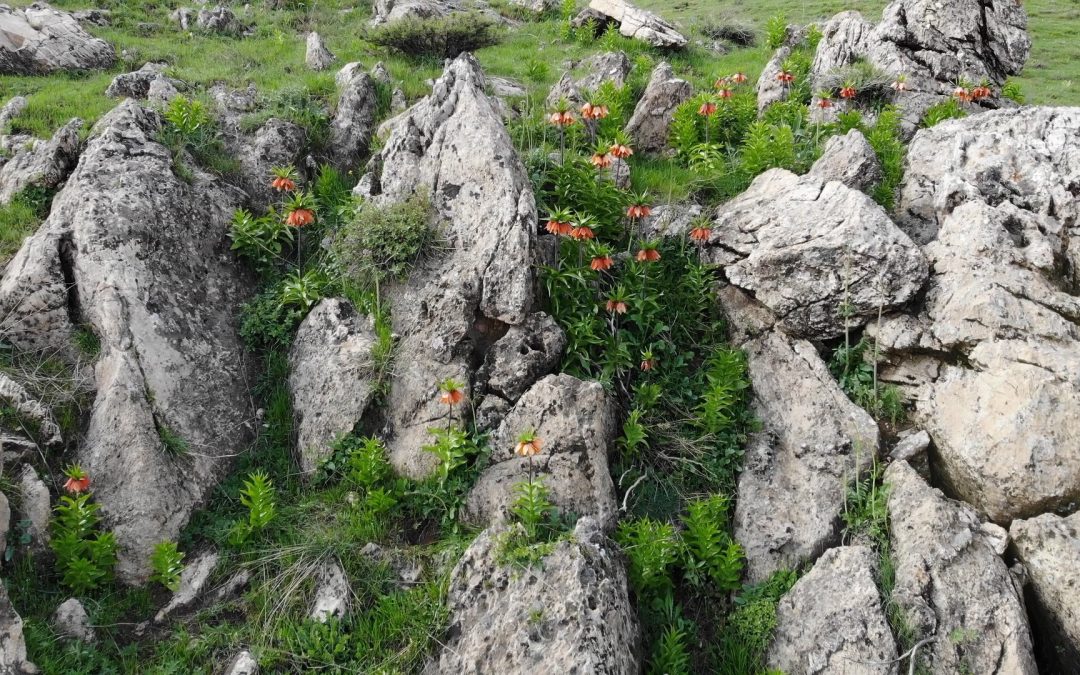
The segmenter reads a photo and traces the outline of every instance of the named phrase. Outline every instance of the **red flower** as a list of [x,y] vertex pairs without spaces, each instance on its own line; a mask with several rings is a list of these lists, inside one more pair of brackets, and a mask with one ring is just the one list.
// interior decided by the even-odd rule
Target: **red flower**
[[650,357],[651,358],[646,358],[640,363],[640,367],[642,371],[648,372],[655,368],[656,363],[655,359]]
[[591,158],[591,164],[598,169],[604,169],[610,167],[613,161],[610,154],[603,153],[596,153]]
[[851,99],[855,98],[857,94],[857,90],[852,86],[845,86],[840,89],[839,94],[841,98],[847,99]]
[[639,262],[655,262],[660,260],[661,258],[659,251],[654,248],[645,247],[638,251],[636,255],[636,260]]
[[701,105],[698,111],[698,115],[705,117],[710,117],[716,113],[717,109],[717,105],[714,102],[708,101]]
[[737,72],[731,76],[731,81],[737,84],[743,84],[748,81],[748,77],[744,73],[740,72]]
[[64,490],[72,494],[76,494],[84,492],[88,490],[90,485],[90,480],[88,476],[83,475],[82,477],[69,477],[63,485]]
[[904,77],[900,76],[892,83],[891,87],[897,92],[904,92],[908,90],[908,86]]
[[459,404],[464,400],[464,393],[459,389],[453,388],[448,390],[443,391],[440,396],[440,403],[451,406]]
[[578,226],[573,228],[570,233],[570,237],[576,240],[591,240],[595,238],[595,234],[592,228],[588,226]]
[[611,147],[609,151],[612,156],[622,159],[626,159],[634,154],[633,150],[628,146],[619,143],[615,143]]
[[818,106],[823,109],[831,108],[833,104],[831,99],[827,97],[823,97],[818,101]]
[[584,119],[592,119],[597,120],[606,118],[609,114],[609,110],[607,106],[595,105],[590,102],[584,104],[581,109],[581,114]]
[[292,179],[285,177],[275,177],[271,183],[271,187],[275,190],[286,192],[293,192],[296,188],[296,184]]
[[627,211],[627,216],[632,219],[639,219],[649,217],[651,214],[651,207],[644,204],[636,204],[629,207]]
[[304,208],[298,208],[289,212],[286,219],[286,223],[291,226],[299,228],[312,224],[315,220],[315,214],[312,210]]
[[609,313],[622,314],[627,314],[627,305],[625,301],[615,298],[607,299],[606,309]]
[[575,123],[575,118],[571,112],[565,111],[567,112],[554,112],[549,117],[549,121],[552,125],[564,127],[569,126]]
[[530,431],[521,435],[515,449],[515,453],[519,456],[524,457],[532,457],[540,454],[542,447],[542,440]]
[[604,271],[610,269],[614,263],[612,257],[605,255],[592,258],[590,266],[593,271]]
[[724,87],[719,90],[718,95],[721,99],[729,99],[733,97],[733,92],[729,87]]
[[546,230],[551,234],[559,236],[567,236],[571,234],[573,227],[571,223],[557,220],[549,220],[546,226]]
[[795,80],[794,74],[786,70],[782,70],[777,76],[777,80],[786,85],[791,83]]
[[689,234],[690,239],[696,242],[703,243],[710,239],[712,232],[711,228],[703,226],[692,228]]
[[722,89],[727,87],[731,82],[730,78],[726,77],[722,77],[717,79],[713,86],[717,89]]

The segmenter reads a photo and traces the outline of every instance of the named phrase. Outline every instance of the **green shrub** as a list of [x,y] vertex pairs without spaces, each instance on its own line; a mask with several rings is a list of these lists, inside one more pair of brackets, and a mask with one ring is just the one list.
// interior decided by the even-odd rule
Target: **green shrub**
[[296,271],[285,277],[280,286],[279,303],[283,311],[292,310],[300,311],[301,316],[305,316],[323,298],[330,283],[321,269],[314,268],[302,273]]
[[332,255],[346,285],[363,292],[376,292],[383,282],[404,279],[426,251],[434,238],[431,222],[433,216],[428,195],[419,191],[404,202],[383,207],[367,204],[361,205],[352,221],[344,225],[333,242]]
[[771,17],[766,24],[766,29],[765,44],[769,49],[774,50],[779,48],[785,44],[788,38],[787,19],[782,13]]
[[897,191],[903,179],[904,162],[907,150],[900,138],[901,122],[899,110],[894,106],[886,106],[879,113],[874,126],[863,131],[868,141],[875,151],[882,166],[884,177],[882,183],[877,186],[872,195],[877,202],[887,209],[893,208]]
[[1002,87],[1001,93],[1002,97],[1011,100],[1016,103],[1022,105],[1026,104],[1026,97],[1020,84],[1013,80],[1008,80]]
[[89,325],[83,324],[78,327],[74,334],[74,341],[76,346],[81,353],[87,357],[94,358],[100,353],[101,347],[100,339]]
[[169,427],[160,423],[158,430],[159,436],[162,446],[162,450],[168,455],[174,457],[178,457],[186,455],[189,450],[189,444],[185,439]]
[[259,272],[268,273],[286,262],[286,256],[294,241],[295,229],[286,224],[280,214],[273,210],[260,217],[256,217],[246,210],[240,209],[234,213],[229,234],[232,244],[231,249],[249,261]]
[[265,530],[272,522],[276,515],[275,490],[268,476],[263,471],[256,471],[249,474],[240,491],[240,503],[248,509],[247,519],[236,522],[230,534],[230,543],[236,546],[244,544],[253,536]]
[[629,559],[629,572],[632,583],[638,593],[660,593],[669,591],[673,585],[672,571],[682,554],[681,541],[673,525],[656,521],[649,518],[621,522],[618,527],[616,538]]
[[665,630],[657,644],[653,658],[648,671],[652,675],[688,675],[692,672],[689,652],[687,646],[688,637],[687,632],[680,627],[672,624]]
[[967,112],[964,110],[956,99],[952,98],[934,105],[927,109],[920,123],[921,128],[931,128],[944,121],[951,119],[959,119],[967,116]]
[[464,52],[469,52],[499,43],[500,37],[496,21],[477,12],[456,12],[445,17],[422,19],[411,17],[395,21],[368,31],[367,39],[374,44],[396,50],[413,57],[452,59]]
[[515,497],[510,509],[511,514],[524,526],[528,540],[536,542],[540,537],[541,527],[548,523],[555,511],[549,499],[549,490],[541,477],[530,476],[528,480],[519,482],[514,485],[514,491]]
[[181,155],[185,150],[206,168],[221,175],[233,174],[239,165],[229,154],[222,143],[217,125],[204,104],[198,100],[176,95],[170,102],[164,113],[165,123],[161,131],[159,140],[173,151],[174,159],[174,166],[181,178],[190,179],[190,171],[181,164]]
[[688,513],[682,518],[686,529],[682,535],[686,557],[684,562],[688,577],[697,586],[703,586],[706,579],[710,580],[716,589],[726,591],[738,589],[742,575],[743,548],[726,532],[729,518],[729,500],[721,494],[703,499],[692,501],[688,504]]
[[290,345],[295,331],[306,314],[301,309],[286,306],[281,301],[284,279],[266,289],[242,307],[241,316],[240,335],[248,347],[255,350],[276,349],[284,349]]
[[49,544],[56,557],[56,563],[63,584],[78,594],[85,594],[111,579],[116,562],[116,541],[111,532],[95,531],[101,519],[98,513],[100,506],[92,501],[89,492],[73,495],[63,495],[55,507],[51,526],[52,532]]
[[150,580],[161,584],[169,590],[174,592],[178,590],[180,583],[180,575],[184,568],[182,561],[185,555],[178,551],[177,544],[171,541],[163,541],[156,545],[150,560],[152,571]]

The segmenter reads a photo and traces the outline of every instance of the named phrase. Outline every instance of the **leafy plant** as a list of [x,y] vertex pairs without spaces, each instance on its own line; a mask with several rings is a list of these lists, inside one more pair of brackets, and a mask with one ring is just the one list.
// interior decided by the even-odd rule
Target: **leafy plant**
[[652,662],[648,671],[652,675],[688,675],[692,672],[689,652],[687,646],[688,636],[685,630],[676,625],[670,625],[663,633],[656,647]]
[[268,476],[263,471],[256,471],[249,474],[240,491],[240,503],[248,509],[247,519],[239,521],[235,524],[230,535],[230,543],[238,546],[244,543],[254,535],[264,531],[274,519],[276,514],[275,490]]
[[1026,102],[1026,97],[1020,84],[1014,80],[1011,79],[1006,81],[1001,90],[1001,96],[1023,106]]
[[229,234],[232,244],[231,249],[237,251],[239,255],[249,260],[258,271],[265,273],[272,271],[284,261],[284,254],[293,243],[295,229],[287,225],[279,214],[273,210],[260,217],[256,217],[246,210],[240,209],[234,213]]
[[865,130],[866,138],[876,153],[882,166],[884,175],[883,181],[874,191],[873,198],[886,209],[891,209],[894,205],[896,193],[903,179],[903,171],[906,148],[900,139],[901,123],[899,110],[894,106],[887,106],[880,111],[873,127]]
[[160,140],[173,151],[174,163],[182,178],[190,178],[190,172],[182,167],[180,156],[184,150],[190,152],[198,162],[219,174],[228,174],[235,171],[237,164],[227,152],[221,140],[216,123],[203,103],[196,99],[190,99],[183,96],[175,96],[164,111],[165,124],[162,129]]
[[616,538],[629,559],[629,572],[632,583],[639,593],[652,593],[669,591],[672,585],[671,571],[681,556],[681,542],[673,525],[656,521],[646,517],[630,521],[624,521],[619,524]]
[[303,273],[293,272],[284,279],[280,289],[279,303],[282,310],[294,309],[300,312],[301,317],[306,315],[324,296],[325,291],[329,285],[329,281],[320,269],[315,268]]
[[765,46],[772,50],[778,49],[786,43],[788,38],[788,28],[787,19],[783,14],[779,14],[772,17],[767,21],[766,25]]
[[393,49],[413,57],[448,59],[455,58],[463,52],[469,52],[499,43],[500,38],[496,22],[479,12],[456,12],[444,17],[423,19],[411,17],[394,21],[369,31],[366,39],[377,45]]
[[90,326],[85,324],[79,326],[74,333],[74,342],[79,351],[87,357],[94,358],[100,353],[101,347],[100,339]]
[[877,380],[875,365],[867,359],[867,353],[871,352],[872,342],[866,337],[855,344],[850,346],[842,344],[835,350],[829,365],[831,372],[847,395],[855,402],[877,418],[887,419],[896,425],[905,415],[902,398],[898,389],[893,386],[883,385]]
[[514,485],[515,498],[510,508],[510,512],[524,527],[530,542],[539,540],[541,526],[548,522],[553,513],[553,507],[549,499],[549,490],[541,477],[530,476],[528,480],[519,482]]
[[158,424],[158,430],[159,438],[161,442],[163,451],[168,455],[175,457],[179,457],[187,454],[189,450],[189,444],[185,439],[169,427],[163,424]]
[[686,529],[682,536],[685,545],[684,549],[686,556],[685,564],[687,572],[696,585],[701,586],[707,577],[718,590],[726,591],[738,589],[742,575],[743,548],[732,539],[725,529],[728,522],[729,501],[722,494],[703,499],[689,502],[687,514],[682,518]]
[[62,576],[61,582],[77,594],[85,594],[111,578],[116,562],[116,542],[112,532],[101,532],[96,530],[100,520],[99,512],[100,506],[92,501],[89,491],[73,495],[63,495],[54,509],[54,515],[51,524],[52,534],[49,544],[56,557],[56,565]]
[[150,560],[152,571],[150,579],[161,584],[169,590],[174,592],[178,590],[180,583],[180,577],[184,567],[182,561],[185,555],[178,550],[176,542],[170,541],[163,541],[155,546]]
[[422,256],[433,238],[431,205],[427,192],[418,192],[404,202],[384,207],[367,204],[360,206],[353,220],[343,226],[333,244],[333,257],[346,283],[362,291],[375,291],[386,281],[403,279]]
[[926,110],[925,114],[920,122],[920,126],[924,128],[931,128],[946,120],[964,118],[968,114],[954,97],[947,100],[936,104]]

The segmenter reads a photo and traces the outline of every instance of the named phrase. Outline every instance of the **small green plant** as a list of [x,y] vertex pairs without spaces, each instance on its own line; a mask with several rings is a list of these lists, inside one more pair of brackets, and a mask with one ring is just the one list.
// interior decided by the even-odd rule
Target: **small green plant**
[[1011,79],[1006,81],[1001,90],[1001,96],[1023,106],[1026,102],[1026,97],[1020,84],[1014,80]]
[[964,110],[959,102],[954,98],[949,99],[934,105],[927,109],[919,125],[924,128],[931,128],[944,121],[951,119],[958,119],[967,117],[968,113]]
[[216,173],[227,174],[234,172],[237,164],[227,152],[221,140],[217,124],[201,101],[180,96],[176,96],[172,99],[164,112],[165,123],[160,134],[160,140],[173,151],[175,167],[182,178],[191,179],[191,172],[180,161],[181,153],[186,150],[191,153],[198,162]]
[[669,591],[672,585],[672,569],[682,555],[682,546],[679,536],[672,524],[659,522],[646,517],[641,519],[621,522],[618,527],[616,539],[628,556],[630,577],[635,589],[640,593],[652,593]]
[[643,422],[644,411],[640,409],[634,409],[630,413],[623,425],[623,435],[620,442],[624,453],[627,457],[635,457],[648,443],[648,434]]
[[880,484],[884,468],[875,461],[874,466],[869,474],[863,478],[852,480],[845,495],[844,509],[841,517],[844,523],[845,538],[849,541],[858,538],[866,538],[880,551],[888,551],[889,543],[888,510],[887,512],[888,494],[887,487]]
[[541,477],[530,476],[528,480],[517,483],[514,487],[515,497],[510,509],[512,515],[524,526],[528,539],[535,542],[539,539],[541,528],[550,520],[554,510],[549,498],[549,490]]
[[185,439],[169,427],[163,424],[158,427],[159,438],[161,442],[163,451],[168,455],[174,457],[180,457],[186,455],[189,451],[189,444]]
[[345,224],[333,243],[333,257],[346,283],[362,291],[377,291],[380,285],[386,281],[404,279],[422,256],[434,237],[430,222],[432,217],[429,196],[423,192],[418,192],[403,203],[382,207],[364,203],[358,210],[352,222]]
[[841,343],[835,351],[829,365],[831,372],[849,398],[877,418],[889,420],[893,424],[899,423],[906,415],[901,394],[895,386],[883,385],[877,380],[875,366],[872,360],[868,360],[868,352],[872,354],[872,341],[865,337],[851,347]]
[[788,38],[788,24],[786,16],[779,14],[772,17],[767,21],[766,26],[765,45],[772,50],[778,49],[786,43]]
[[171,100],[164,113],[165,119],[172,131],[180,137],[186,144],[195,145],[205,142],[207,136],[213,134],[213,121],[205,106],[201,101],[180,96],[176,96]]
[[89,325],[81,325],[75,330],[74,337],[75,344],[81,353],[90,358],[94,358],[100,353],[101,347],[100,339]]
[[284,279],[280,289],[279,301],[280,309],[285,310],[298,310],[303,317],[323,298],[325,292],[329,285],[329,281],[320,269],[314,268],[303,273],[293,272]]
[[686,573],[694,585],[701,587],[707,578],[719,590],[726,591],[739,589],[741,580],[743,548],[731,538],[726,529],[729,516],[729,500],[721,494],[689,502],[687,514],[682,519],[686,528],[683,534]]
[[263,471],[256,471],[249,474],[240,491],[240,503],[248,509],[247,520],[236,521],[230,534],[230,543],[237,546],[244,544],[253,536],[265,530],[273,521],[276,515],[275,490],[268,476]]
[[294,241],[295,229],[287,225],[282,217],[274,210],[260,217],[253,216],[248,210],[240,209],[234,213],[229,234],[232,244],[231,249],[252,263],[256,270],[263,273],[270,272],[285,261],[285,256]]
[[394,21],[369,31],[366,37],[372,43],[398,51],[408,56],[424,58],[452,59],[464,52],[469,52],[499,43],[500,36],[496,22],[477,12],[455,12],[445,17],[422,19],[411,17]]
[[60,497],[60,501],[54,508],[54,516],[52,520],[50,546],[56,557],[56,564],[61,576],[61,582],[77,594],[85,594],[111,579],[116,562],[116,541],[111,532],[101,532],[96,529],[100,521],[99,505],[91,501],[91,493],[84,491]]
[[160,584],[169,590],[174,592],[179,589],[181,574],[184,568],[182,561],[185,555],[178,550],[176,542],[170,541],[163,541],[156,545],[150,559],[152,573],[150,579]]
[[678,625],[670,625],[664,632],[657,644],[653,658],[648,672],[652,675],[688,675],[692,672],[691,667],[690,655],[687,647],[688,633]]

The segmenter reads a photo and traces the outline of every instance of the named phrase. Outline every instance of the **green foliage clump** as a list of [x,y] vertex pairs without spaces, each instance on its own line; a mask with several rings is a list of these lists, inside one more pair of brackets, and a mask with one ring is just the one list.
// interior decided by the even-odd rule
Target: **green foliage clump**
[[967,113],[955,98],[951,98],[946,101],[940,102],[928,108],[920,122],[921,128],[931,128],[944,121],[951,119],[958,119],[966,117]]
[[887,209],[893,209],[897,192],[903,179],[903,172],[906,149],[901,139],[901,122],[899,110],[894,106],[886,106],[879,113],[874,125],[864,130],[867,140],[875,151],[882,166],[884,177],[881,184],[876,187],[872,195],[877,202]]
[[230,542],[235,546],[241,546],[254,536],[263,532],[273,521],[276,515],[276,492],[268,475],[262,471],[254,471],[248,475],[240,492],[240,502],[248,511],[246,519],[240,520],[235,523],[230,534]]
[[184,438],[172,429],[161,423],[158,427],[158,432],[162,450],[168,455],[174,457],[180,457],[186,455],[189,451],[189,444]]
[[735,590],[739,588],[743,567],[743,549],[728,533],[725,526],[729,519],[729,501],[724,495],[715,495],[707,498],[690,502],[683,523],[686,528],[682,536],[685,546],[685,573],[693,585],[703,588],[706,580],[711,581],[714,588],[721,590]]
[[283,263],[295,237],[295,228],[289,226],[275,210],[270,210],[267,214],[257,217],[243,208],[235,212],[231,223],[229,235],[232,242],[231,249],[249,261],[258,272],[269,273]]
[[671,523],[661,522],[646,517],[641,519],[621,521],[618,528],[616,538],[629,560],[629,575],[636,592],[640,594],[653,594],[669,592],[673,586],[673,569],[682,556],[682,542],[677,531]]
[[786,16],[779,14],[770,18],[766,24],[766,29],[765,44],[768,49],[774,50],[779,48],[787,42],[788,36],[788,25]]
[[117,545],[113,533],[96,531],[101,518],[98,513],[100,506],[92,500],[89,492],[73,495],[63,495],[55,507],[51,527],[52,531],[49,545],[56,557],[56,566],[62,576],[61,582],[77,594],[85,594],[111,579],[117,559],[116,554]]
[[172,150],[174,157],[174,168],[182,178],[190,179],[190,170],[182,165],[182,152],[189,152],[201,165],[221,175],[227,175],[235,172],[237,164],[229,155],[223,144],[217,124],[205,106],[201,101],[180,96],[175,96],[164,111],[165,122],[160,134],[160,141]]
[[180,583],[180,577],[184,567],[182,561],[185,555],[178,550],[176,542],[170,541],[163,541],[156,545],[150,559],[152,572],[150,580],[159,583],[169,590],[174,592],[178,590]]
[[1008,80],[1002,87],[1001,94],[1004,98],[1008,99],[1020,105],[1024,105],[1026,102],[1026,97],[1020,84],[1013,80]]
[[830,370],[844,391],[852,400],[878,419],[886,419],[895,425],[906,416],[900,391],[894,386],[882,385],[878,380],[872,356],[868,361],[868,352],[873,353],[873,341],[863,338],[853,345],[841,344],[834,352],[829,365]]
[[677,623],[668,626],[661,636],[656,646],[648,672],[652,675],[691,675],[691,661],[688,647],[689,633]]
[[455,12],[444,17],[423,19],[411,17],[395,21],[370,30],[366,39],[374,44],[392,49],[411,57],[452,59],[464,52],[469,52],[498,43],[501,39],[496,22],[479,12]]
[[48,214],[52,197],[51,191],[30,187],[14,196],[8,204],[0,205],[0,265],[4,265],[20,248],[25,237],[33,233]]
[[340,271],[344,284],[364,292],[376,292],[383,282],[404,279],[423,255],[434,238],[430,200],[426,193],[418,192],[403,202],[383,207],[367,204],[360,205],[354,218],[342,227],[333,243],[333,258]]
[[776,610],[778,602],[791,588],[797,580],[796,573],[789,571],[778,571],[768,580],[760,584],[744,586],[734,600],[735,608],[728,617],[720,633],[716,649],[717,672],[721,675],[744,675],[748,673],[756,673],[762,671],[764,657],[776,625]]

